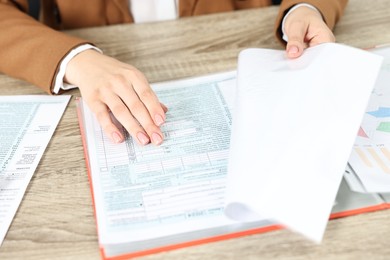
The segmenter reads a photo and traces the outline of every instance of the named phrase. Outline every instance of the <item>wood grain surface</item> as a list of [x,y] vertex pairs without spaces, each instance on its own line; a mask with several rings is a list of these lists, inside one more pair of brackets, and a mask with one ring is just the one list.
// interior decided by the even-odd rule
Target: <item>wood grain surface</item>
[[[75,97],[80,96],[79,90],[68,91],[73,97],[35,173],[3,244],[0,248],[0,259],[100,259],[96,228],[76,111]],[[76,30],[67,33],[85,38],[93,42],[107,54],[133,65],[142,70],[151,82],[162,81],[235,69],[238,51],[250,47],[283,48],[275,39],[272,28],[278,7],[267,8],[181,19],[174,21],[136,25],[124,25]],[[148,256],[142,259],[328,259],[390,259],[390,210],[385,210],[329,221],[322,245],[316,245],[287,230],[282,230],[196,246]],[[338,42],[361,48],[367,48],[382,44],[390,43],[390,0],[351,0],[344,15],[334,31]],[[0,95],[35,94],[45,94],[41,90],[25,82],[0,75]]]

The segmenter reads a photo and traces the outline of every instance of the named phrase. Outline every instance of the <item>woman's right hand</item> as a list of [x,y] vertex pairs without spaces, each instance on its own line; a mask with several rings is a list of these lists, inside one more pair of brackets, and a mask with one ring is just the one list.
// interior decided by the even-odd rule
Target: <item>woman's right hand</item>
[[75,56],[68,64],[65,75],[64,81],[75,86],[79,87],[82,96],[85,101],[98,120],[106,135],[110,137],[116,143],[124,142],[124,137],[121,132],[113,122],[109,112],[111,112],[115,117],[125,128],[133,138],[137,140],[139,144],[144,145],[151,143],[158,145],[162,143],[163,137],[160,127],[165,121],[165,113],[167,109],[164,105],[160,103],[156,95],[151,88],[145,76],[139,70],[132,66],[110,57],[91,49],[82,52]]

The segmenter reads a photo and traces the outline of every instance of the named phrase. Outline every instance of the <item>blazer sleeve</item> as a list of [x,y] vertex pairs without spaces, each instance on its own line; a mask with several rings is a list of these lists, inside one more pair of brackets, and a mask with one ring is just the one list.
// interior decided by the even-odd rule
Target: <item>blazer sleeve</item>
[[274,31],[277,39],[284,44],[286,43],[282,39],[282,35],[281,24],[284,16],[288,11],[292,7],[297,4],[302,3],[306,3],[310,4],[318,9],[321,13],[325,21],[329,28],[333,30],[334,27],[342,15],[345,8],[347,4],[348,0],[303,0],[305,1],[299,0],[283,0],[281,3],[278,15],[276,21]]
[[65,56],[74,48],[82,44],[89,43],[85,40],[70,36],[50,28],[37,21],[24,12],[22,7],[13,5],[10,1],[0,1],[0,72],[7,74],[7,75],[27,81],[41,88],[51,94],[55,76],[60,63]]

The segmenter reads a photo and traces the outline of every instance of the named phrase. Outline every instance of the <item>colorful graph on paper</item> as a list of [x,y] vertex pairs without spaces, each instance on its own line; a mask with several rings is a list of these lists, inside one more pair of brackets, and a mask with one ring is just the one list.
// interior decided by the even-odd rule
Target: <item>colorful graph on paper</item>
[[358,177],[367,192],[390,192],[390,48],[379,48],[371,51],[385,57],[384,61],[374,89],[361,124],[349,162],[350,165]]

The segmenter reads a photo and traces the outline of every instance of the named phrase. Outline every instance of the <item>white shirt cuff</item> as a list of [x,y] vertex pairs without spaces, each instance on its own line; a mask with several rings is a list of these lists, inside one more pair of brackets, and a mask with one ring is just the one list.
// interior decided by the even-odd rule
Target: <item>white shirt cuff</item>
[[77,86],[65,83],[63,81],[68,63],[70,62],[70,60],[78,54],[84,51],[89,49],[93,49],[101,53],[102,53],[102,51],[94,46],[90,44],[84,44],[75,48],[69,52],[61,62],[56,76],[55,77],[55,82],[53,88],[53,92],[54,94],[58,94],[61,89],[64,90],[68,90],[73,88],[77,88]]
[[282,28],[281,26],[282,32],[282,39],[286,42],[288,42],[288,37],[285,33],[285,23],[286,19],[292,12],[298,8],[303,6],[306,7],[310,8],[316,11],[321,14],[318,9],[311,5],[306,3],[301,3],[292,7],[284,17],[282,21]]

